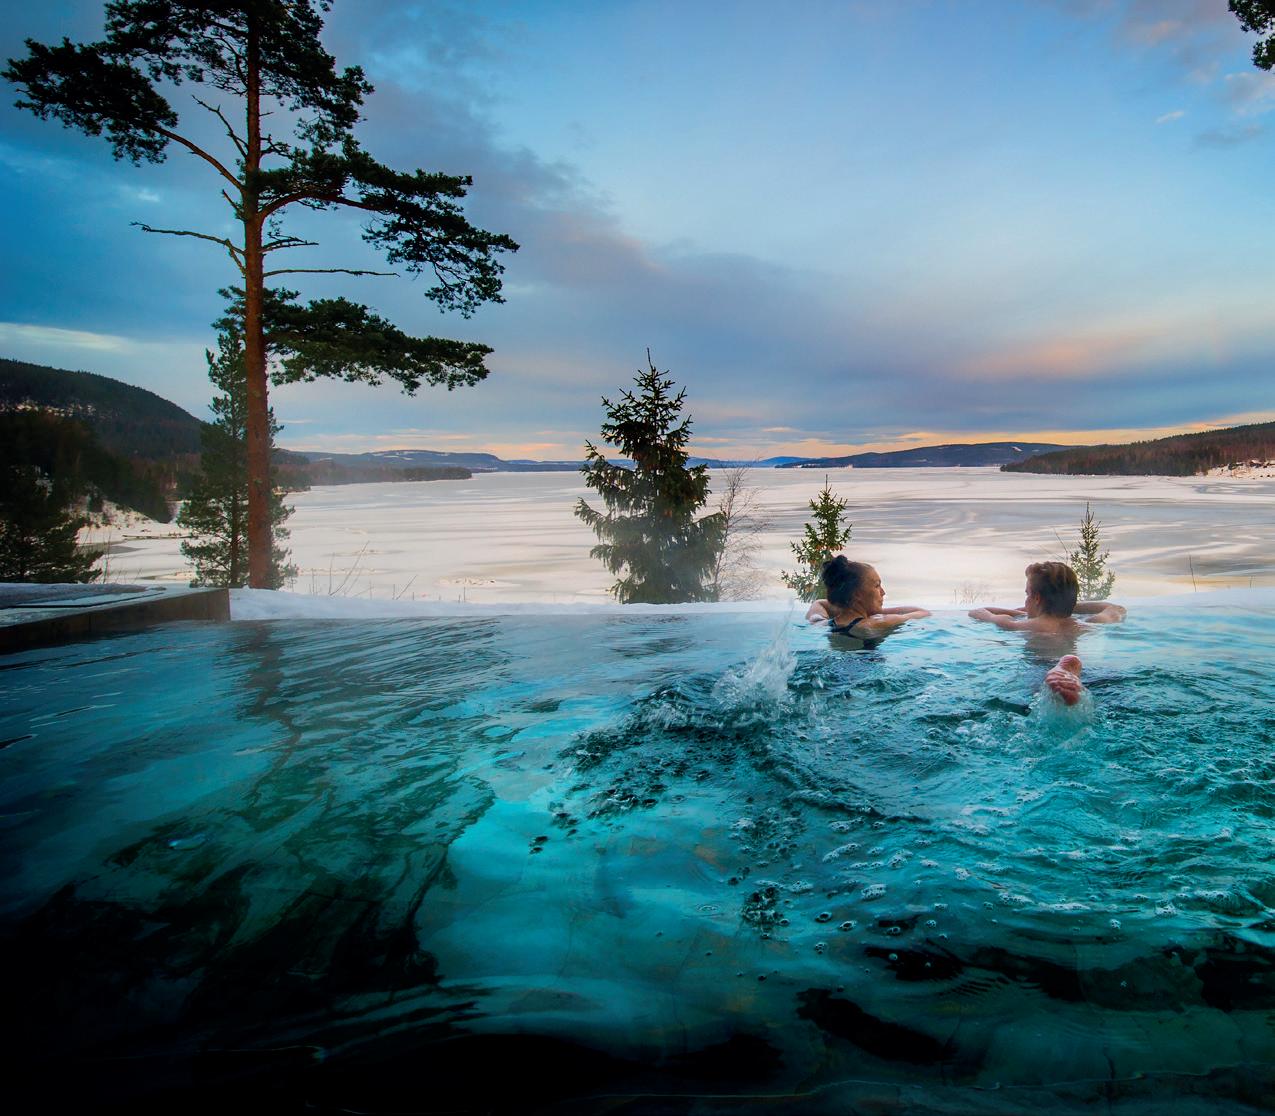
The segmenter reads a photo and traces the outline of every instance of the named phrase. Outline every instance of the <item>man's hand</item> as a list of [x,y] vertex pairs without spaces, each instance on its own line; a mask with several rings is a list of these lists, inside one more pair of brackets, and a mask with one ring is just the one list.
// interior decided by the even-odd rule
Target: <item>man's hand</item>
[[1080,659],[1074,655],[1066,655],[1045,675],[1044,684],[1067,705],[1075,705],[1083,692],[1083,686],[1080,677],[1082,666]]

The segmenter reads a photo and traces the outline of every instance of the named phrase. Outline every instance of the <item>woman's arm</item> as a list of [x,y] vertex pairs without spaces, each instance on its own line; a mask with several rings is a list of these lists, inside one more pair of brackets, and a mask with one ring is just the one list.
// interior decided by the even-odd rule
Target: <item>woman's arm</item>
[[883,608],[879,614],[885,616],[902,615],[906,618],[923,618],[932,615],[930,611],[916,606],[897,606],[889,608]]
[[828,599],[820,599],[813,602],[808,609],[805,618],[811,622],[820,622],[828,620],[831,616]]
[[911,619],[921,619],[932,615],[928,610],[916,609],[892,611],[888,613],[884,611],[873,615],[856,625],[852,634],[859,636],[880,637],[888,634]]

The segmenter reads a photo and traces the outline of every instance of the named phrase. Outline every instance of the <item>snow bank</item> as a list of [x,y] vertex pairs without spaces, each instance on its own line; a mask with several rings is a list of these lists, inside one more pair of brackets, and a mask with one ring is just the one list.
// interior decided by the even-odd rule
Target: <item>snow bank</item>
[[[464,617],[475,618],[515,615],[588,615],[611,616],[754,613],[802,615],[805,605],[795,601],[768,600],[706,604],[660,605],[630,605],[533,602],[486,604],[428,601],[361,599],[303,594],[283,591],[241,589],[231,591],[232,621],[311,619],[372,620],[394,618]],[[1275,588],[1256,588],[1119,599],[1118,603],[1137,610],[1170,607],[1210,607],[1275,609]],[[969,608],[953,608],[949,602],[932,602],[929,606],[938,615],[964,616]],[[1022,602],[1006,601],[1001,604],[1007,608]]]

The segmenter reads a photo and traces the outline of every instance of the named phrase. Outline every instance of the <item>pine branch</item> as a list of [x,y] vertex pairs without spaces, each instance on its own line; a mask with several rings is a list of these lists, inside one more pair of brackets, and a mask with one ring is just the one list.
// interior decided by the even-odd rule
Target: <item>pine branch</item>
[[162,127],[153,129],[160,135],[187,148],[193,154],[202,159],[215,169],[224,178],[242,193],[245,185],[230,173],[220,161],[191,141],[177,133]]
[[334,268],[317,268],[309,269],[301,268],[299,269],[278,269],[267,271],[262,274],[264,278],[288,274],[344,274],[356,276],[398,277],[398,272],[386,272],[358,269]]
[[263,254],[278,250],[300,247],[312,247],[319,246],[317,242],[309,241],[298,237],[282,236],[276,239],[263,244],[262,248]]
[[248,154],[247,144],[234,130],[229,121],[219,108],[211,105],[198,97],[193,97],[194,102],[217,117],[222,123],[227,135],[240,153],[240,156],[246,159]]
[[189,230],[178,230],[155,228],[140,222],[132,222],[132,226],[139,227],[143,232],[158,234],[191,237],[211,242],[225,248],[240,271],[244,272],[243,251],[226,238],[219,238],[211,235]]

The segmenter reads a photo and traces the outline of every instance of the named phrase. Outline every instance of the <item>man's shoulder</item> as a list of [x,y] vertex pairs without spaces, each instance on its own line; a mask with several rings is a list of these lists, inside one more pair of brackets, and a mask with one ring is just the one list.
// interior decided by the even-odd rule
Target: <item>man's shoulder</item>
[[1046,634],[1066,634],[1074,632],[1082,626],[1079,620],[1072,615],[1064,616],[1039,616],[1031,618],[1023,622],[1023,630]]

